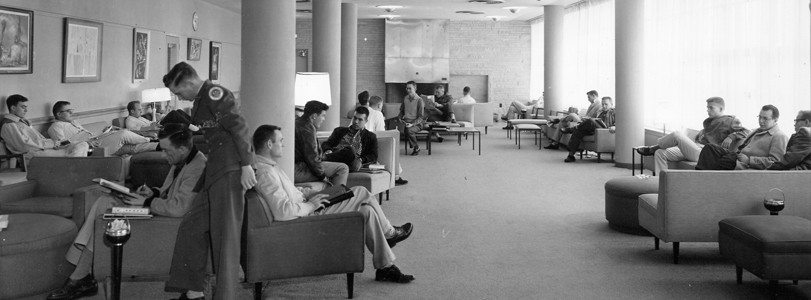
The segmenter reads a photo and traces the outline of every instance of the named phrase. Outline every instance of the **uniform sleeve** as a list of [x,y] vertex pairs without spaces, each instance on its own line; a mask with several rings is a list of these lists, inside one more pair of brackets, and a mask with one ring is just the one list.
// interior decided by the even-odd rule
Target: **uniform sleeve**
[[749,168],[754,169],[763,170],[767,169],[774,163],[781,160],[781,159],[785,153],[786,147],[788,140],[788,136],[781,133],[773,136],[770,142],[769,155],[766,157],[749,157],[749,163],[748,161]]
[[47,148],[53,148],[55,145],[52,140],[44,139],[39,143],[38,143],[26,135],[24,133],[17,124],[10,123],[3,126],[0,135],[6,143],[7,147],[14,153],[24,153],[43,150]]
[[[177,187],[171,198],[164,199],[162,198],[154,198],[149,207],[153,213],[164,216],[173,217],[182,217],[188,212],[197,193],[193,190],[204,171],[205,167],[205,163],[187,164],[180,173],[181,177],[177,179]],[[164,194],[172,185],[172,176],[175,167],[173,166],[160,190]]]
[[254,151],[250,142],[250,134],[246,120],[239,112],[237,108],[235,99],[233,95],[230,91],[223,89],[225,93],[221,100],[213,101],[213,109],[221,126],[229,133],[236,147],[240,161],[241,166],[247,166],[253,164],[254,160]]
[[58,122],[54,122],[49,128],[47,132],[50,138],[57,141],[67,140],[68,139],[65,134],[64,129],[64,128],[60,126]]
[[275,220],[282,221],[286,221],[309,215],[313,212],[313,206],[304,202],[297,202],[285,191],[279,178],[270,168],[258,168],[257,175],[257,183],[254,188],[269,207]]

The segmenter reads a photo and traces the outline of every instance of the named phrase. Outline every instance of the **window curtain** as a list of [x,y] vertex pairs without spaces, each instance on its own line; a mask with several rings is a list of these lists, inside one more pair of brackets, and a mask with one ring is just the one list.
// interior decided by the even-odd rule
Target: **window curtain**
[[780,111],[781,115],[778,123],[785,133],[793,133],[793,120],[799,109],[809,109],[811,103],[811,70],[809,66],[811,37],[808,0],[731,0],[717,1],[695,0],[657,0],[645,2],[646,125],[668,131],[689,128],[700,129],[702,120],[706,118],[706,99],[713,96],[724,97],[726,104],[725,113],[738,116],[747,128],[757,128],[757,114],[764,104],[774,104]]
[[531,99],[537,99],[541,97],[544,89],[544,76],[543,72],[544,68],[544,23],[542,18],[531,22],[531,63],[530,86],[529,94]]
[[598,90],[600,97],[609,96],[616,101],[622,101],[615,97],[615,67],[614,0],[590,0],[576,3],[564,9],[564,57],[565,61],[564,78],[563,105],[584,108],[589,106],[586,93],[591,90]]

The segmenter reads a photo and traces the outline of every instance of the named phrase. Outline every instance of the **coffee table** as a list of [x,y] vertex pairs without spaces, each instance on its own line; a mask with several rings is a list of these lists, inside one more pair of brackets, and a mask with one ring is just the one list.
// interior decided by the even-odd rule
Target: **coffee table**
[[444,132],[448,132],[450,128],[464,128],[458,123],[446,122],[439,121],[431,123],[426,123],[427,131],[426,143],[426,147],[428,151],[428,155],[431,155],[432,150],[431,145],[431,138],[434,133]]
[[450,128],[448,130],[449,133],[454,133],[457,135],[458,145],[462,146],[461,145],[461,138],[462,134],[470,134],[473,136],[472,141],[472,149],[475,150],[476,148],[476,134],[480,135],[479,136],[479,155],[481,155],[481,132],[474,127],[456,127]]

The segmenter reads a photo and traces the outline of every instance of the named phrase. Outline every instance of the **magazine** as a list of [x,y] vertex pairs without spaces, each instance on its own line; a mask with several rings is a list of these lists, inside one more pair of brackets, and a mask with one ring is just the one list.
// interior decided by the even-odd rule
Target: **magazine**
[[113,193],[121,194],[127,196],[134,198],[139,197],[139,195],[132,193],[129,188],[123,186],[111,181],[106,180],[102,178],[96,178],[92,180],[100,185],[108,189]]

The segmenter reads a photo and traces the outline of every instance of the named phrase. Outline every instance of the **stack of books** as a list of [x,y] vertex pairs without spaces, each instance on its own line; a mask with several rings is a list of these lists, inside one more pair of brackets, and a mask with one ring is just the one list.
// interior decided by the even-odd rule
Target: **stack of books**
[[103,215],[103,219],[147,219],[152,218],[149,208],[141,207],[114,207]]
[[381,164],[375,163],[371,163],[367,165],[363,165],[363,167],[361,167],[359,171],[366,172],[375,173],[380,172],[385,169],[385,166]]

